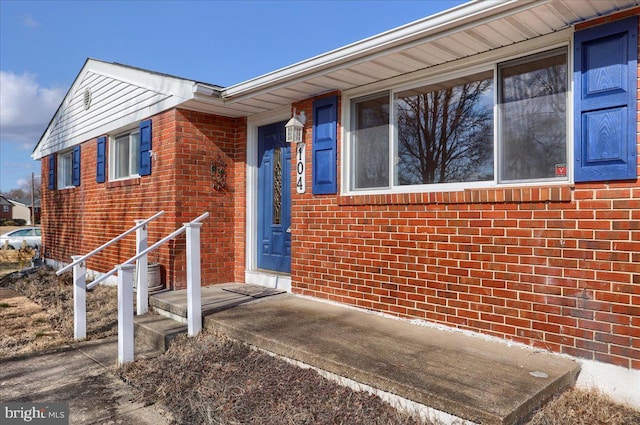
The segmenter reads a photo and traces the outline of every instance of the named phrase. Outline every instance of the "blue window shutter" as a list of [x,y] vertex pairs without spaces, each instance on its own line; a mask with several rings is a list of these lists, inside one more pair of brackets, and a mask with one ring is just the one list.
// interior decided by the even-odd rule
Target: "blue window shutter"
[[81,150],[80,145],[74,147],[72,158],[72,184],[75,186],[79,186],[81,181]]
[[48,181],[48,189],[51,190],[55,190],[56,186],[56,154],[51,154],[49,157]]
[[575,182],[636,179],[637,175],[637,144],[636,137],[637,83],[638,17],[633,17],[580,31],[575,33],[574,53],[575,117],[574,121],[575,157]]
[[313,103],[312,170],[312,190],[313,194],[333,194],[337,193],[337,96],[319,99]]
[[140,175],[150,175],[152,166],[151,161],[152,137],[152,120],[146,120],[141,122],[139,127],[140,131],[140,152],[139,159],[140,163],[139,172]]
[[106,136],[102,136],[97,139],[97,156],[96,179],[96,183],[104,183],[106,180]]

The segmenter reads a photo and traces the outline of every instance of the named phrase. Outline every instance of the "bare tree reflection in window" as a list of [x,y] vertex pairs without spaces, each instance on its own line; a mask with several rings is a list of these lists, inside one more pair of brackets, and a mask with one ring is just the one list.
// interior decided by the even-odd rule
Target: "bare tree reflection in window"
[[492,180],[494,171],[493,162],[493,150],[492,71],[401,92],[396,95],[397,131],[397,184],[402,185],[426,184]]

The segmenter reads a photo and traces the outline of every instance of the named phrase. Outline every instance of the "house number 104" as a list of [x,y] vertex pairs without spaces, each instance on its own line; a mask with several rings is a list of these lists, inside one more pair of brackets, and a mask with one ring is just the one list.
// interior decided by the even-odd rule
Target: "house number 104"
[[305,163],[305,142],[297,143],[296,150],[296,189],[297,193],[305,193],[306,189],[305,168],[306,168]]

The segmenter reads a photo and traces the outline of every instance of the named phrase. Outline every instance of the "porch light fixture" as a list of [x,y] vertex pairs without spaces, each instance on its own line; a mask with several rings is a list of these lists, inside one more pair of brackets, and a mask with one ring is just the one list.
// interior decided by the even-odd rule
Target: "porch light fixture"
[[286,142],[298,143],[302,142],[303,129],[306,122],[306,116],[304,110],[298,115],[296,115],[296,109],[294,108],[292,117],[285,126],[286,134]]

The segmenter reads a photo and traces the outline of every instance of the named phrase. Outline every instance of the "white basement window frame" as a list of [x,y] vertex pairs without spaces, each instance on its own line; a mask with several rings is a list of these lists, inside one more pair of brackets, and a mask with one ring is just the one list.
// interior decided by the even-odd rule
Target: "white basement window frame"
[[[355,194],[452,191],[474,188],[514,185],[565,184],[571,180],[572,127],[571,100],[572,57],[568,42],[559,42],[536,50],[526,55],[508,56],[470,67],[460,66],[458,70],[416,80],[408,84],[380,88],[380,90],[345,97],[345,152],[344,195]],[[403,147],[401,131],[407,115],[403,108],[412,94],[438,93],[440,89],[452,89],[451,93],[460,92],[465,82],[483,84],[480,88],[478,108],[491,117],[491,123],[473,123],[470,119],[461,137],[474,137],[474,132],[468,129],[476,125],[476,142],[467,145],[464,149],[475,149],[476,164],[461,160],[456,166],[458,174],[452,172],[441,181],[443,173],[435,178],[431,169],[431,177],[403,175],[402,166],[410,163],[409,155]],[[550,74],[542,64],[547,63],[552,71],[563,70],[561,89],[549,96],[531,90],[531,74]],[[540,122],[546,123],[539,134],[519,133],[529,138],[517,151],[511,150],[508,141],[516,139],[514,129],[502,123],[509,120],[520,122],[529,116],[529,128]],[[532,154],[543,141],[554,139],[553,149],[548,147],[543,152],[553,152],[553,157],[539,158]],[[514,96],[508,89],[515,86],[514,80],[529,92],[529,96]],[[555,116],[550,120],[551,113],[549,105],[553,105]],[[479,149],[487,139],[491,146]],[[549,130],[549,122],[555,123],[554,130]],[[365,146],[358,146],[364,136]],[[360,159],[365,164],[359,167]]]
[[139,159],[140,143],[140,133],[137,127],[128,131],[109,137],[109,181],[121,180],[139,177],[139,171],[140,163]]

